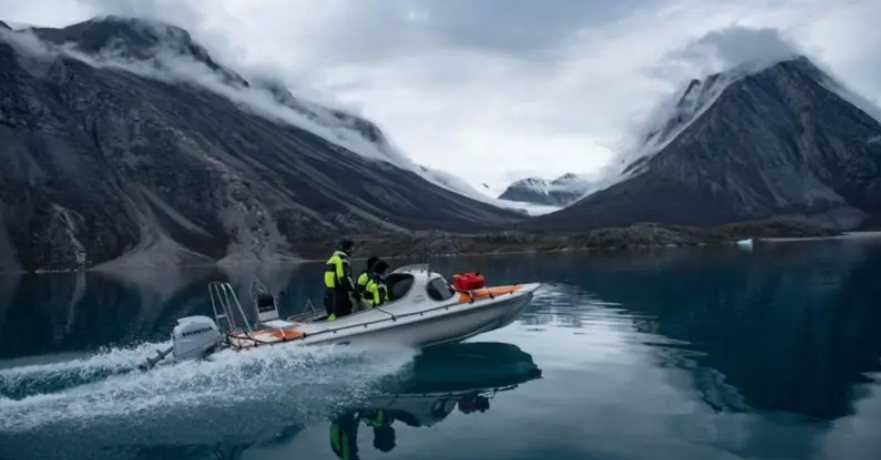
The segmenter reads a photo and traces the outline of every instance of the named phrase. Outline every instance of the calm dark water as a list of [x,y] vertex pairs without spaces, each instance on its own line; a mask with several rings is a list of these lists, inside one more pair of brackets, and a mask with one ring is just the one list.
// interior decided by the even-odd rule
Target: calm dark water
[[[657,253],[600,255],[583,253],[437,260],[432,265],[441,273],[477,269],[494,284],[538,280],[549,283],[522,318],[507,328],[418,356],[408,349],[343,350],[339,349],[266,350],[232,356],[228,361],[162,367],[145,375],[130,370],[167,339],[176,316],[209,312],[207,280],[229,279],[246,293],[253,271],[163,270],[0,278],[0,459],[336,459],[330,440],[331,424],[357,440],[349,458],[376,459],[776,459],[881,459],[881,386],[876,381],[881,364],[881,243],[838,241],[773,245],[752,251],[672,249]],[[256,273],[270,289],[282,291],[283,314],[297,313],[310,296],[317,301],[321,293],[321,265],[296,268],[268,268]],[[356,419],[381,408],[389,422],[376,429]]]

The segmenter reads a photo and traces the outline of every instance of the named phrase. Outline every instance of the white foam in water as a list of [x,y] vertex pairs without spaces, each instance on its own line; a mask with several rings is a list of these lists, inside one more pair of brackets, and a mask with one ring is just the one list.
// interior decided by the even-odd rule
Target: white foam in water
[[4,399],[21,399],[18,395],[39,392],[41,388],[54,385],[73,386],[119,373],[126,373],[134,370],[137,364],[144,362],[147,357],[155,355],[157,349],[166,349],[172,343],[168,341],[163,343],[152,343],[140,344],[127,347],[102,349],[98,353],[77,358],[60,361],[54,356],[24,358],[15,360],[16,363],[24,360],[31,361],[42,361],[38,364],[31,364],[6,367],[7,362],[0,363],[0,402]]
[[[328,401],[341,395],[352,397],[364,392],[370,382],[395,372],[412,359],[416,352],[408,349],[372,349],[341,347],[270,347],[243,352],[228,350],[215,354],[212,361],[193,361],[159,366],[148,372],[127,372],[166,344],[148,344],[129,349],[118,349],[86,358],[59,363],[25,366],[0,370],[0,389],[28,387],[37,388],[48,380],[74,378],[88,383],[40,393],[31,393],[19,398],[0,397],[0,432],[21,432],[47,426],[86,424],[100,418],[104,423],[116,417],[130,418],[176,416],[176,411],[186,413],[195,408],[217,408],[239,406],[243,403],[270,401],[283,405],[285,398],[296,397],[313,401],[323,398]],[[88,380],[109,373],[108,377]]]

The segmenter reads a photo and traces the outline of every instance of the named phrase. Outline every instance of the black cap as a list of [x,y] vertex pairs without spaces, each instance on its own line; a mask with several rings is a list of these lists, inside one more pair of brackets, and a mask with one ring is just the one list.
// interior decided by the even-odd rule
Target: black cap
[[375,266],[378,261],[379,263],[379,258],[375,256],[370,256],[367,261],[367,266],[368,270],[373,269]]
[[389,266],[388,263],[382,260],[378,260],[380,261],[377,261],[373,268],[373,271],[377,273],[383,273],[387,270]]
[[350,240],[346,239],[342,239],[339,244],[339,248],[346,252],[351,251],[354,246],[354,243]]

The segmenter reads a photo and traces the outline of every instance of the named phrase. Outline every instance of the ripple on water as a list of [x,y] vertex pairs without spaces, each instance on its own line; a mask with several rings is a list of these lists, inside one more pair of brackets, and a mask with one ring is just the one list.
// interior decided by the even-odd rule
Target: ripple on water
[[112,424],[137,418],[159,421],[163,418],[175,418],[181,413],[194,414],[190,409],[223,408],[232,409],[271,400],[273,407],[294,413],[305,406],[327,404],[340,394],[354,397],[375,378],[395,372],[414,356],[413,350],[365,350],[325,347],[282,347],[259,349],[242,354],[227,350],[217,354],[213,361],[190,362],[160,366],[146,373],[132,372],[131,367],[146,357],[157,343],[126,350],[116,350],[72,362],[30,366],[3,370],[0,374],[0,386],[5,392],[20,393],[16,399],[6,396],[0,401],[0,410],[5,414],[0,421],[0,431],[15,432],[33,430],[50,425],[70,427],[95,423]]

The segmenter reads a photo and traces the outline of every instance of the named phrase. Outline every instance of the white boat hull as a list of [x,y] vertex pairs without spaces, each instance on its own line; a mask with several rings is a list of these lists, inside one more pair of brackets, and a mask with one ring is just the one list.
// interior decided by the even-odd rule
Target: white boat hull
[[385,344],[409,347],[423,347],[447,343],[458,342],[506,326],[512,322],[527,308],[533,297],[532,291],[513,295],[504,295],[491,302],[475,302],[475,304],[456,304],[442,310],[411,314],[394,320],[389,317],[379,322],[365,325],[355,325],[305,338],[302,344]]
[[[251,326],[230,284],[216,282],[208,284],[215,320],[204,316],[181,318],[173,333],[174,345],[140,366],[146,371],[170,353],[178,360],[203,358],[220,347],[226,346],[239,350],[278,345],[302,346],[327,344],[356,345],[378,344],[419,348],[461,341],[511,324],[527,308],[541,284],[533,283],[481,288],[463,292],[451,287],[441,275],[421,266],[405,266],[388,276],[389,302],[379,307],[360,311],[329,321],[317,314],[306,313],[284,320],[279,318],[275,297],[261,289],[262,284],[254,283],[258,288],[254,298],[254,311],[257,323]],[[245,322],[245,328],[236,327],[236,312]]]

